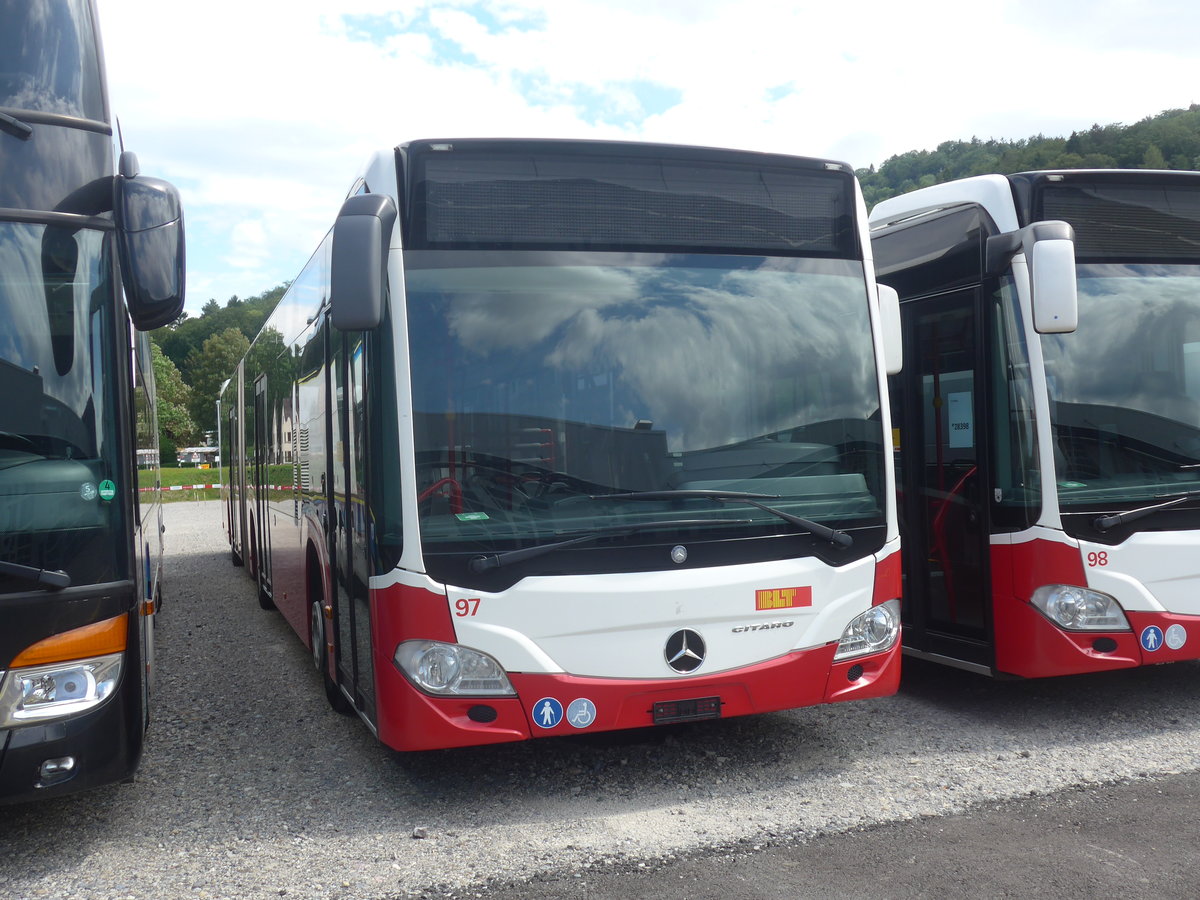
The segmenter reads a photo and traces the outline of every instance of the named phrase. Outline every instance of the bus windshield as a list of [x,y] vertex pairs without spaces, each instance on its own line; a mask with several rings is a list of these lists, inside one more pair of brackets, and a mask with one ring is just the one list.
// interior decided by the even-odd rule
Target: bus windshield
[[1200,489],[1200,265],[1108,264],[1078,265],[1080,323],[1076,334],[1043,336],[1055,445],[1058,488],[1063,508],[1091,503],[1142,502],[1158,496]]
[[[774,509],[841,529],[881,525],[885,506],[880,404],[862,262],[846,260],[702,255],[543,252],[409,251],[406,255],[406,285],[421,537],[426,554],[491,553],[626,525],[635,543],[678,541],[683,526],[699,541],[796,533],[798,526],[754,505],[716,501],[699,492],[753,492]],[[695,491],[686,497],[605,497],[612,494]]]
[[0,79],[0,107],[57,114],[106,122],[99,57],[88,0],[61,0],[55,3],[44,0],[0,0],[0,11],[5,27],[0,33],[0,59],[3,63]]
[[111,358],[116,342],[109,239],[100,231],[0,221],[0,321],[7,323],[0,337],[0,498],[0,590],[29,590],[35,586],[24,569],[66,572],[72,585],[109,582],[129,577],[123,545],[126,532],[122,516],[122,448],[114,405],[117,386],[104,373],[120,369]]

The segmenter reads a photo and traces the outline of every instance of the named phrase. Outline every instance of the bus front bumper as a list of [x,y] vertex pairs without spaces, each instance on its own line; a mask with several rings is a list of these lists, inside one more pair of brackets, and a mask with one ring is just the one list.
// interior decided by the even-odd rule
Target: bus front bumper
[[478,745],[591,732],[619,730],[696,720],[748,715],[850,700],[893,695],[899,686],[901,652],[899,640],[888,650],[859,658],[833,662],[836,643],[791,653],[779,658],[740,669],[707,675],[651,680],[592,678],[558,674],[507,673],[518,697],[477,698],[435,697],[419,691],[392,667],[381,681],[378,726],[379,739],[395,750],[412,751]]

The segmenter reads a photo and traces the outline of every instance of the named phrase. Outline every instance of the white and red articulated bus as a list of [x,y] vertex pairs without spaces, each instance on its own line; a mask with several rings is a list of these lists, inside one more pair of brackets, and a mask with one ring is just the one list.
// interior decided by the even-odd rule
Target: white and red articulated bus
[[981,176],[938,185],[882,202],[870,214],[878,278],[900,292],[906,368],[891,384],[904,548],[904,644],[908,652],[984,673],[1035,678],[1200,658],[1200,173],[1079,170]]
[[402,750],[444,748],[756,713],[893,693],[898,684],[900,568],[886,374],[900,365],[896,293],[875,284],[864,206],[853,171],[842,163],[759,153],[637,143],[474,139],[412,142],[375,155],[355,183],[331,231],[288,290],[220,395],[222,477],[233,560],[253,576],[262,605],[277,607],[311,649],[332,704],[353,709],[388,746]]

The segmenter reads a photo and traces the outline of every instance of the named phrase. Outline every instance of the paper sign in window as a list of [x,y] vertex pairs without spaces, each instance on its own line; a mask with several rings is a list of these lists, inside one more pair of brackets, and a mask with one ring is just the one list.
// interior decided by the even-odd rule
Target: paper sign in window
[[948,394],[948,448],[970,448],[974,446],[973,431],[973,419],[972,396],[971,392],[956,392]]

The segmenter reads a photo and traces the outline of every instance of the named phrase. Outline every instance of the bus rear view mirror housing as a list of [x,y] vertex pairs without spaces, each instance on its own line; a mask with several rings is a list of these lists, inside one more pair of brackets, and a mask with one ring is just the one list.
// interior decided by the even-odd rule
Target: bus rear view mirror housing
[[396,206],[389,196],[379,194],[362,194],[348,198],[343,205],[334,225],[331,256],[330,293],[332,326],[343,331],[360,331],[375,328],[382,320],[384,298],[387,288],[387,260],[391,234],[397,215]]
[[1074,246],[1074,231],[1068,223],[1060,221],[1044,221],[1031,224],[1017,231],[988,238],[986,268],[989,274],[998,274],[1006,268],[1014,255],[1023,251],[1029,270],[1029,282],[1035,331],[1042,334],[1069,333],[1077,329],[1078,309]]
[[902,371],[903,363],[902,338],[899,299],[898,293],[892,286],[877,284],[883,354],[886,375],[896,375]]
[[114,213],[118,251],[126,300],[131,320],[138,330],[147,331],[166,325],[178,318],[183,309],[185,284],[185,250],[182,206],[177,188],[165,181],[140,175],[135,154],[127,151],[121,154],[119,172],[114,180]]

